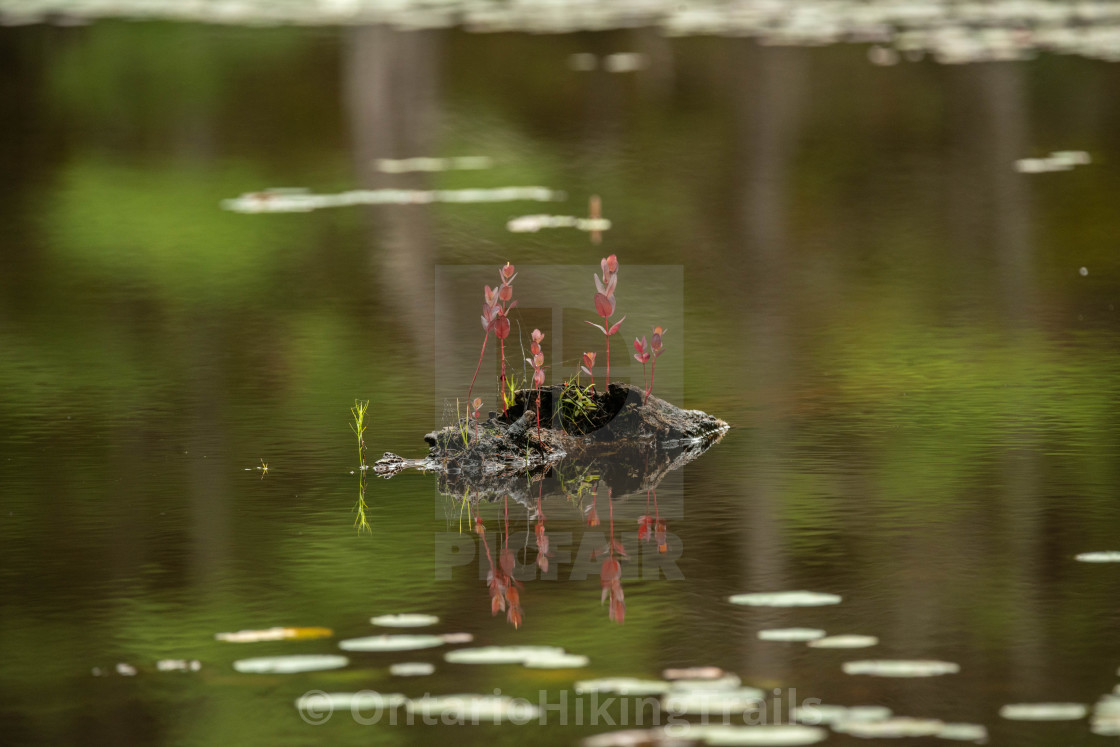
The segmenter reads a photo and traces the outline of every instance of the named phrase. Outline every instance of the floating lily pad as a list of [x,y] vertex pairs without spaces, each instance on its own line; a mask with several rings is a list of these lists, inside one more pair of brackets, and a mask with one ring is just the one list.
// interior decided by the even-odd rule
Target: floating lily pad
[[1088,712],[1088,706],[1078,703],[1020,703],[1006,705],[1001,708],[999,714],[1002,718],[1010,720],[1039,721],[1077,720],[1085,717]]
[[371,690],[365,690],[358,692],[342,692],[332,693],[316,692],[305,694],[295,701],[296,708],[303,712],[309,709],[313,712],[321,710],[334,709],[348,709],[353,707],[364,708],[395,708],[407,703],[407,699],[404,695],[396,693],[390,694],[379,693]]
[[765,701],[763,691],[753,688],[747,687],[727,690],[692,690],[677,692],[671,692],[663,696],[661,701],[662,709],[672,714],[689,714],[704,715],[740,713],[755,709]]
[[589,657],[570,653],[561,653],[536,656],[526,659],[523,664],[526,668],[543,669],[558,669],[579,668],[587,666],[590,662]]
[[443,658],[450,663],[473,664],[522,664],[531,659],[545,659],[566,654],[562,647],[542,646],[488,646],[450,651]]
[[959,665],[954,663],[934,660],[862,660],[843,663],[843,670],[846,674],[855,675],[866,675],[903,678],[910,677],[927,677],[958,673],[960,669]]
[[844,721],[852,722],[857,721],[883,720],[891,717],[893,713],[888,707],[876,705],[850,706],[844,706],[824,704],[802,706],[795,708],[793,712],[796,721],[810,725],[829,724]]
[[574,686],[575,691],[580,694],[593,692],[602,693],[613,693],[621,695],[657,695],[667,693],[670,689],[670,683],[658,680],[648,680],[626,677],[615,677],[581,681],[576,682]]
[[871,647],[879,644],[879,640],[877,637],[865,635],[835,635],[808,641],[807,645],[811,647],[818,648],[849,649]]
[[767,641],[800,642],[810,641],[823,638],[826,634],[824,630],[809,628],[795,628],[786,628],[763,630],[758,631],[758,639]]
[[866,720],[844,721],[836,722],[831,726],[834,731],[862,738],[891,738],[936,736],[945,726],[944,722],[936,719],[921,719],[905,717],[896,717],[882,720]]
[[436,716],[461,720],[470,723],[502,721],[500,720],[526,721],[536,718],[539,714],[539,708],[526,701],[510,698],[506,696],[488,696],[468,694],[427,697],[408,701],[406,708],[411,713],[423,716]]
[[1096,552],[1087,552],[1076,555],[1075,559],[1082,562],[1097,563],[1120,562],[1120,551],[1100,551]]
[[346,666],[349,662],[348,657],[337,655],[288,655],[282,656],[251,658],[235,661],[233,665],[236,671],[244,673],[293,673],[328,670],[340,668]]
[[945,723],[939,732],[933,736],[941,739],[959,741],[987,742],[988,737],[988,730],[984,725],[967,723]]
[[440,620],[437,616],[426,614],[388,614],[378,616],[371,618],[371,623],[378,626],[387,627],[402,628],[423,627],[437,624]]
[[709,666],[698,666],[700,667],[670,668],[663,670],[662,677],[666,680],[697,680],[702,679],[711,680],[721,678],[727,673],[719,667]]
[[415,650],[430,648],[444,645],[445,641],[443,637],[434,635],[381,635],[342,640],[338,646],[345,651],[380,652]]
[[729,601],[734,604],[750,606],[781,607],[823,606],[841,603],[842,599],[839,595],[806,591],[786,591],[788,592],[738,594],[729,597]]
[[197,660],[169,660],[160,660],[156,662],[157,670],[161,672],[174,671],[187,671],[196,672],[201,670],[201,662]]
[[688,738],[700,737],[706,744],[716,747],[744,746],[775,747],[816,744],[827,738],[829,732],[817,726],[790,725],[735,726],[727,725],[692,727],[686,732]]
[[656,745],[664,741],[674,742],[666,733],[664,727],[656,727],[649,729],[626,729],[598,734],[585,739],[580,743],[584,747],[647,747],[651,745]]
[[707,678],[681,679],[673,681],[670,686],[672,692],[706,692],[731,690],[740,688],[741,680],[735,673],[724,673],[722,677],[711,679]]
[[413,676],[425,676],[433,674],[435,670],[434,664],[425,662],[403,662],[390,665],[389,671],[391,675],[408,677]]
[[306,640],[329,637],[333,635],[333,630],[321,627],[274,627],[269,629],[253,630],[244,630],[235,632],[215,634],[215,639],[227,642],[243,643],[267,641],[292,640]]
[[1094,706],[1089,729],[1095,734],[1102,736],[1120,736],[1120,697],[1105,694]]

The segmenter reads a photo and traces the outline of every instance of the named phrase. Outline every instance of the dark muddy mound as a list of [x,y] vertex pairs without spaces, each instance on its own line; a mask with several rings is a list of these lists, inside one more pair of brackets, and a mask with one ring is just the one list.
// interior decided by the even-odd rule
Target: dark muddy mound
[[466,430],[466,442],[461,427],[452,426],[424,435],[430,451],[423,459],[409,460],[388,452],[373,465],[374,471],[386,478],[410,467],[441,473],[441,492],[461,493],[468,489],[480,495],[506,495],[516,490],[526,471],[538,472],[559,462],[594,465],[617,493],[644,489],[657,482],[668,472],[699,456],[728,430],[729,424],[702,411],[682,409],[652,395],[643,403],[643,392],[634,386],[612,384],[608,392],[591,394],[589,400],[578,401],[560,386],[545,388],[540,392],[540,428],[537,424],[537,391],[519,390],[507,414],[491,413],[488,419]]

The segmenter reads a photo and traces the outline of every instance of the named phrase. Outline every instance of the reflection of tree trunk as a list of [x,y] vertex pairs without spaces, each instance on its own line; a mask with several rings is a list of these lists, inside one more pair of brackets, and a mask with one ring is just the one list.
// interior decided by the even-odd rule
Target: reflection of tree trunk
[[995,252],[1005,313],[1016,320],[1021,319],[1031,306],[1032,266],[1034,262],[1026,177],[1015,172],[1013,165],[1015,160],[1024,156],[1028,147],[1028,115],[1024,89],[1024,68],[1014,63],[998,63],[981,66],[981,84],[988,111],[984,136],[989,141],[991,183],[993,198],[993,248]]
[[193,430],[186,442],[191,444],[188,460],[189,519],[192,542],[191,564],[192,588],[214,588],[231,564],[231,508],[233,504],[225,478],[228,449],[224,441],[228,429],[221,419],[226,405],[224,393],[226,386],[223,353],[224,337],[209,320],[200,320],[197,329],[209,331],[195,337],[187,349],[195,351],[193,385],[190,396],[195,408],[191,418]]
[[960,261],[972,266],[991,257],[991,270],[979,267],[978,277],[988,277],[994,271],[998,279],[992,286],[998,288],[1005,312],[1012,321],[1021,319],[1033,303],[1033,243],[1031,234],[1028,177],[1014,172],[1014,161],[1030,154],[1028,111],[1023,82],[1024,68],[1010,63],[990,63],[949,71],[953,84],[953,152],[946,190],[953,247]]
[[[790,268],[786,235],[788,177],[800,130],[806,61],[805,50],[790,48],[761,48],[747,40],[739,45],[738,65],[742,76],[734,80],[737,124],[741,147],[741,175],[740,230],[743,258],[739,266],[742,275],[741,312],[745,317],[745,357],[738,368],[754,378],[749,388],[760,408],[749,446],[759,464],[772,465],[770,471],[747,475],[744,485],[752,520],[744,523],[745,583],[750,590],[779,590],[788,586],[789,578],[779,519],[781,480],[789,438],[788,417],[793,366],[790,346],[788,292]],[[778,677],[789,660],[775,647],[759,646],[756,640],[746,646],[746,670]],[[765,626],[787,623],[782,612],[775,612],[767,619],[759,619]]]
[[[375,161],[380,158],[401,158],[432,155],[438,121],[438,32],[398,32],[382,25],[352,28],[345,58],[345,93],[350,122],[355,166],[360,183],[366,188],[427,189],[427,178],[417,174],[387,175],[376,170]],[[428,356],[432,322],[432,276],[434,259],[428,207],[407,205],[369,208],[371,235],[375,237],[371,266],[384,302],[409,311],[398,316],[415,342]]]

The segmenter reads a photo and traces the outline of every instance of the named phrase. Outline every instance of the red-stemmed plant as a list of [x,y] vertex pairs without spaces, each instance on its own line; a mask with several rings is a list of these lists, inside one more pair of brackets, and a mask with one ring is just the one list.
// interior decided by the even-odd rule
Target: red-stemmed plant
[[646,363],[648,363],[651,357],[651,353],[647,339],[644,335],[641,340],[635,339],[633,344],[636,351],[634,358],[643,365],[643,389],[645,389],[647,380],[646,375]]
[[606,388],[609,392],[609,338],[618,332],[620,326],[625,316],[613,325],[609,324],[609,317],[614,314],[616,303],[614,295],[617,284],[618,261],[615,254],[601,260],[602,278],[598,275],[594,276],[597,292],[594,297],[596,312],[603,320],[603,326],[590,321],[585,322],[601,330],[606,338]]
[[[645,394],[643,405],[647,402],[652,391],[657,359],[663,351],[662,337],[664,330],[659,326],[654,327],[652,336],[649,343],[648,352],[652,357],[652,364],[649,382],[649,387]],[[645,342],[643,337],[643,343]]]
[[545,380],[544,367],[544,357],[540,343],[543,341],[545,335],[538,329],[534,329],[531,335],[531,348],[532,358],[525,359],[534,367],[533,385],[536,390],[536,410],[538,441],[543,446],[543,441],[541,437],[540,420],[541,390]]
[[[506,314],[516,306],[517,301],[512,301],[512,282],[516,275],[513,265],[507,262],[505,266],[499,269],[501,284],[493,289],[486,285],[484,291],[484,301],[481,321],[485,335],[478,363],[467,394],[467,401],[471,403],[471,396],[483,359],[490,332],[493,331],[502,342],[502,367],[501,384],[504,388],[505,368],[504,341],[509,335],[510,325]],[[503,397],[503,415],[505,410]]]
[[478,438],[478,420],[480,415],[480,411],[483,404],[483,400],[477,396],[471,403],[472,412],[471,416],[474,422],[475,441],[477,444]]
[[581,370],[592,378],[590,386],[594,388],[594,381],[593,368],[597,354],[594,352],[586,352],[582,354],[581,365]]

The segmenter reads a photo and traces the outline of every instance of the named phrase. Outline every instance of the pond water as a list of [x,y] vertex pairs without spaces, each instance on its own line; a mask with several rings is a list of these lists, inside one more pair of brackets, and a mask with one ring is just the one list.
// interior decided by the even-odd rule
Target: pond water
[[[0,729],[3,743],[287,743],[571,743],[611,729],[629,706],[616,701],[592,724],[589,693],[576,682],[625,677],[659,681],[665,668],[722,667],[732,701],[761,688],[772,714],[812,698],[839,706],[885,706],[908,721],[828,731],[827,744],[852,744],[895,727],[929,735],[928,720],[984,725],[993,744],[1097,744],[1084,713],[1120,682],[1120,564],[1108,562],[1120,548],[1120,67],[1101,56],[1032,52],[1025,59],[952,65],[932,54],[897,57],[883,42],[790,46],[719,34],[670,36],[657,24],[564,34],[324,25],[259,27],[60,15],[44,23],[0,27],[0,228]],[[423,436],[465,395],[483,333],[475,321],[483,286],[513,261],[524,330],[549,323],[549,381],[574,374],[581,350],[599,350],[590,276],[608,253],[620,258],[614,380],[641,381],[629,343],[659,323],[667,327],[655,392],[732,424],[722,441],[662,482],[655,497],[666,550],[659,553],[645,493],[593,497],[593,477],[567,474],[569,497],[465,506],[424,473],[362,481],[349,407],[368,399],[367,456],[424,454]],[[357,724],[349,709],[439,712],[434,696],[469,693],[541,700],[557,705],[543,726]],[[521,578],[519,627],[491,611],[487,558],[513,557]],[[610,540],[623,543],[624,620],[612,621],[592,552]],[[559,647],[505,664],[446,662],[447,651],[484,646]],[[334,717],[313,726],[295,704],[307,692],[360,693],[334,699]],[[342,651],[340,640],[419,635],[427,648]],[[731,604],[733,595],[810,591],[833,603]],[[497,346],[491,338],[476,392],[496,407]],[[433,614],[438,622],[405,629],[371,624],[373,616]],[[811,648],[803,635],[758,635],[791,627],[851,638]],[[543,512],[552,552],[547,573],[537,563],[535,532]],[[587,229],[592,194],[609,224],[596,245]],[[369,532],[353,526],[362,484]],[[318,657],[237,665],[243,659]]]

